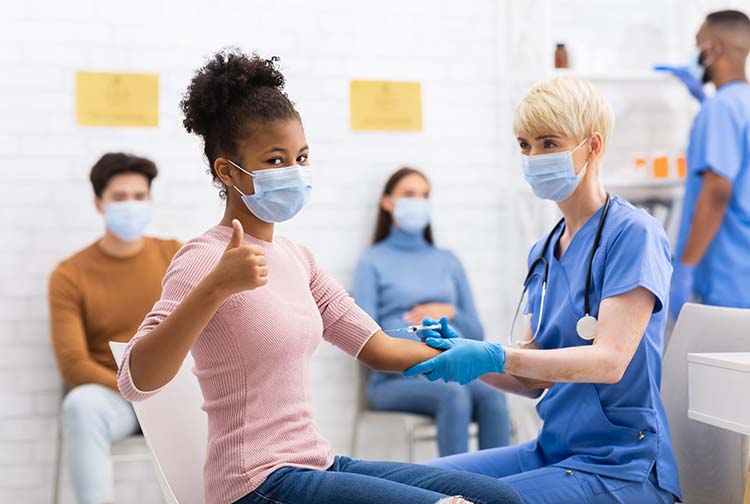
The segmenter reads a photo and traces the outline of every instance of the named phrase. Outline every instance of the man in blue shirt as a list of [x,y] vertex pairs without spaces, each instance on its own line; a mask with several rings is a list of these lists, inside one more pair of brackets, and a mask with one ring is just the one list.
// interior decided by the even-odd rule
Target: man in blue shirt
[[[676,319],[684,303],[694,297],[704,304],[750,308],[750,91],[745,66],[750,47],[750,18],[742,12],[728,10],[709,14],[695,37],[699,53],[693,67],[683,68],[683,75],[673,72],[685,82],[692,94],[702,102],[701,110],[694,120],[686,153],[688,169],[683,210],[674,261],[670,303],[671,316]],[[702,84],[712,82],[718,90],[714,96],[706,98],[702,91]]]

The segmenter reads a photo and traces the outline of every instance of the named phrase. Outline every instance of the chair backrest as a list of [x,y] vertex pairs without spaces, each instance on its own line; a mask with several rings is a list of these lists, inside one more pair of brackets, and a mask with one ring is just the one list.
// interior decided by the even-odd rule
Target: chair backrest
[[[134,409],[147,443],[152,453],[158,471],[160,471],[175,501],[181,504],[204,504],[203,467],[206,455],[208,429],[206,413],[201,409],[203,398],[197,380],[192,370],[195,363],[189,352],[176,376],[156,395],[143,401],[133,403]],[[110,341],[110,348],[119,367],[126,344]]]
[[[687,354],[703,352],[730,352],[750,350],[750,310],[686,304],[680,313],[664,357],[662,384],[662,395],[669,422],[672,440],[678,462],[681,486],[686,504],[742,502],[745,474],[742,459],[742,435],[688,419],[688,375]],[[747,397],[737,397],[737,401],[746,401]],[[716,388],[722,387],[722,383],[715,383]]]
[[356,364],[358,368],[357,370],[356,387],[356,403],[355,416],[356,416],[370,409],[370,405],[368,395],[368,384],[371,371],[368,367],[358,362]]

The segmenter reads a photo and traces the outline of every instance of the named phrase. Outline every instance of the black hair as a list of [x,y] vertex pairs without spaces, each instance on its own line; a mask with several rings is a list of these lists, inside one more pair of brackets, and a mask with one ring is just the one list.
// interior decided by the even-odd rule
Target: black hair
[[[381,203],[379,203],[380,207],[378,213],[373,240],[374,245],[385,239],[389,235],[391,227],[393,223],[393,218],[391,214],[383,208]],[[402,167],[392,174],[387,181],[383,190],[382,196],[386,196],[391,195],[399,182],[404,178],[409,175],[415,174],[420,176],[429,183],[427,177],[420,171],[414,168],[408,167]],[[434,245],[433,236],[431,225],[428,225],[424,230],[424,238],[429,244]]]
[[734,27],[740,27],[750,29],[750,18],[743,12],[735,10],[723,10],[721,11],[713,12],[706,17],[706,21],[710,24],[727,25],[731,25]]
[[90,173],[90,179],[95,195],[100,199],[109,182],[114,176],[125,173],[135,173],[143,175],[148,181],[149,189],[153,180],[157,177],[158,171],[154,162],[149,159],[121,152],[105,153],[93,166]]
[[220,51],[211,57],[209,61],[195,73],[180,104],[184,117],[183,124],[188,133],[195,133],[203,138],[204,150],[215,185],[220,188],[222,197],[226,197],[226,190],[214,170],[214,161],[220,156],[237,156],[237,141],[252,134],[252,127],[280,120],[300,119],[299,114],[284,90],[285,78],[276,65],[279,58],[263,59],[254,53],[250,56],[235,48]]

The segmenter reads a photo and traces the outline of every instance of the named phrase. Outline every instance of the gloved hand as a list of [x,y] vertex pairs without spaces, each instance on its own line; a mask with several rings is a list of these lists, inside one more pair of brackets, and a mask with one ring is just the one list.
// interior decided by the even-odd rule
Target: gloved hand
[[694,276],[694,271],[695,267],[675,261],[671,283],[669,309],[672,320],[676,321],[679,314],[683,306],[690,298],[693,292]]
[[423,318],[422,325],[428,326],[440,324],[442,328],[437,331],[433,330],[427,330],[419,331],[418,335],[423,341],[428,338],[434,338],[438,339],[443,338],[459,338],[460,336],[455,330],[454,328],[449,325],[448,318],[444,316],[437,320],[427,317]]
[[652,68],[656,71],[668,72],[670,73],[681,81],[687,88],[691,95],[697,99],[701,104],[706,98],[706,97],[703,87],[703,83],[696,79],[692,74],[687,66],[680,66],[658,65]]
[[431,347],[446,350],[440,355],[407,369],[403,375],[409,377],[424,374],[430,382],[440,379],[446,382],[453,381],[463,385],[487,373],[504,373],[504,367],[506,355],[504,348],[498,344],[460,338],[442,338],[428,337],[425,342]]

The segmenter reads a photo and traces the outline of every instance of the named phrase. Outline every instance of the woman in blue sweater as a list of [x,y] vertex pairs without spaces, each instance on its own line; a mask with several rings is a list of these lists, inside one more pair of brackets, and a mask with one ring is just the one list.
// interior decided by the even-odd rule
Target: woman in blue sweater
[[[436,319],[446,315],[462,337],[479,340],[484,338],[466,275],[457,257],[450,252],[435,247],[433,243],[428,199],[430,187],[427,178],[416,169],[402,168],[394,173],[386,183],[381,200],[373,246],[360,260],[355,274],[354,295],[356,302],[386,330],[421,323],[424,316]],[[422,376],[407,378],[399,374],[377,372],[372,375],[369,386],[369,400],[376,410],[416,413],[434,417],[437,425],[438,448],[440,456],[466,452],[468,448],[468,429],[472,420],[477,421],[479,428],[479,445],[481,449],[509,445],[510,430],[506,399],[503,393],[478,381],[465,385],[429,381]],[[419,339],[413,332],[401,337]]]

